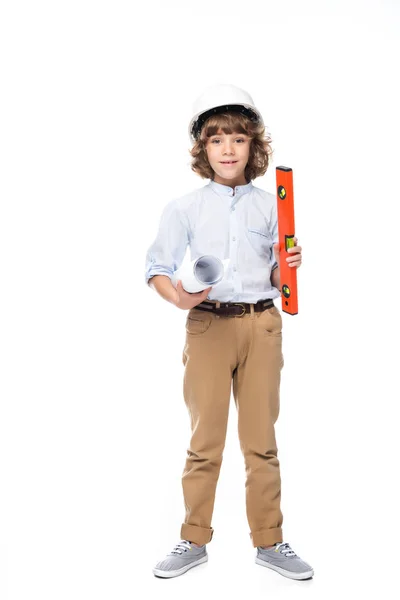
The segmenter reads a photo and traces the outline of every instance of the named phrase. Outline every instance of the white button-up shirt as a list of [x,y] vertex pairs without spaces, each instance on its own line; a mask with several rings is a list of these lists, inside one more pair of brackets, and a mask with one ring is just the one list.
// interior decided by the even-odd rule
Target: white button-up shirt
[[270,279],[272,270],[277,267],[273,250],[273,245],[278,239],[276,196],[250,183],[233,188],[210,180],[208,184],[168,203],[163,210],[157,235],[147,252],[145,277],[146,283],[153,275],[165,275],[171,278],[174,272],[181,266],[189,245],[192,261],[203,255],[214,255],[222,260],[230,259],[224,278],[212,288],[207,298],[224,302],[240,302],[255,303],[259,300],[280,297],[280,291],[271,285]]

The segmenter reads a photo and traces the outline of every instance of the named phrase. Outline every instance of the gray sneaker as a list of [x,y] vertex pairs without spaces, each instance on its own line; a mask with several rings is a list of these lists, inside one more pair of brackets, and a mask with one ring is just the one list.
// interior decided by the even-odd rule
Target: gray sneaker
[[273,548],[265,549],[257,546],[257,555],[255,561],[258,564],[274,570],[286,577],[298,580],[307,579],[313,577],[314,572],[311,566],[302,560],[300,558],[290,547],[288,543],[282,543],[276,543]]
[[208,555],[206,549],[206,545],[199,547],[192,545],[192,543],[186,540],[181,540],[166,557],[166,558],[159,562],[157,564],[153,570],[154,575],[163,578],[169,578],[178,576],[184,573],[191,568],[208,561]]

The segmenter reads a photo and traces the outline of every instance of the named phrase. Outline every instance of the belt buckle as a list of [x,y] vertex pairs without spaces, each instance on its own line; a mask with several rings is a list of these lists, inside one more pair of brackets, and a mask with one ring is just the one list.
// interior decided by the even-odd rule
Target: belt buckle
[[246,313],[246,309],[243,303],[234,303],[232,304],[242,306],[243,310],[243,312],[239,315],[234,315],[235,318],[240,317],[241,317]]

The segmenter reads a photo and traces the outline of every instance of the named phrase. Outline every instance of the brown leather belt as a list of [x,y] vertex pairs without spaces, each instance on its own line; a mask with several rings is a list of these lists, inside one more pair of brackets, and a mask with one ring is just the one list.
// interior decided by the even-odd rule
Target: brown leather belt
[[[211,312],[217,315],[224,316],[242,317],[246,313],[251,313],[251,303],[233,303],[227,302],[225,303],[221,302],[218,309],[216,303],[205,301],[192,308]],[[266,300],[261,300],[254,304],[253,304],[255,312],[260,312],[272,307],[275,304],[271,298]]]

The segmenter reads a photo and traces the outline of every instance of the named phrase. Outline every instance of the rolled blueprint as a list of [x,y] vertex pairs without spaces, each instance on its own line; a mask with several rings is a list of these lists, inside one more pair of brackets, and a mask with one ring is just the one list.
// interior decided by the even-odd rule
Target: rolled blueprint
[[213,255],[203,255],[197,259],[183,265],[176,271],[175,271],[171,280],[176,288],[178,280],[181,280],[183,288],[190,293],[194,293],[199,292],[211,286],[215,285],[221,281],[225,273],[229,259],[221,260]]

